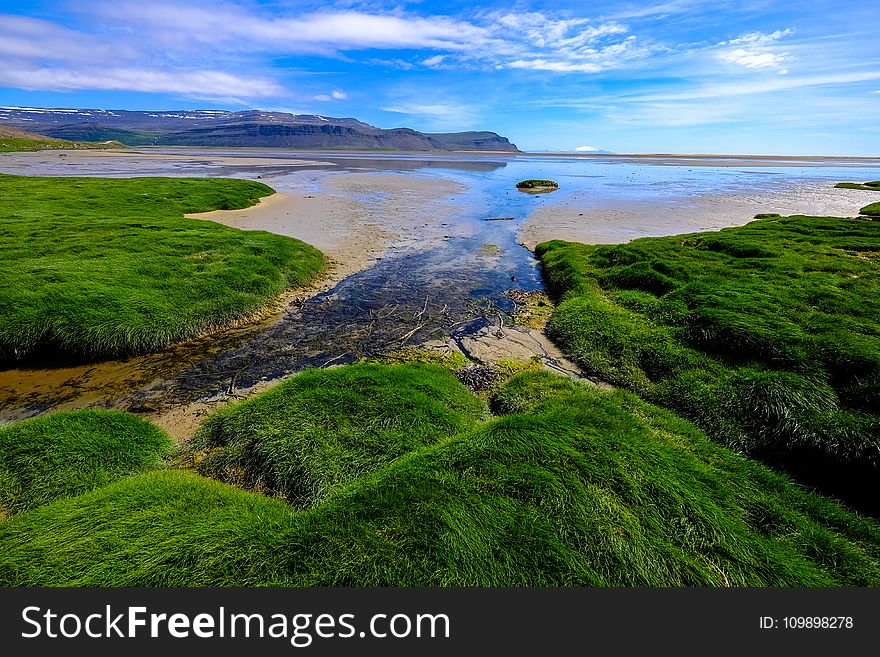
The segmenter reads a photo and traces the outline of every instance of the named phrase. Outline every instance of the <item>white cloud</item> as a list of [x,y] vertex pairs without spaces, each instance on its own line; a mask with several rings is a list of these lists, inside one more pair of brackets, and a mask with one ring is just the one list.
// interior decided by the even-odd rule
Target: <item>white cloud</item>
[[429,67],[435,67],[441,64],[447,57],[447,55],[437,55],[426,59],[421,62],[422,65]]
[[573,72],[590,73],[596,73],[607,69],[618,68],[633,60],[644,57],[652,50],[648,47],[637,46],[636,36],[630,35],[621,41],[599,47],[582,47],[575,49],[562,48],[555,51],[551,57],[520,58],[506,63],[506,67],[521,69],[569,73]]
[[[559,73],[590,74],[627,65],[651,52],[650,46],[638,46],[626,26],[614,21],[596,21],[579,17],[555,19],[539,13],[477,13],[469,20],[440,16],[423,17],[400,10],[385,13],[343,9],[309,13],[299,12],[282,3],[271,12],[256,4],[244,5],[231,2],[143,2],[99,0],[75,4],[82,16],[81,24],[92,26],[79,31],[48,21],[18,16],[0,16],[0,79],[18,88],[56,90],[83,89],[128,90],[223,98],[295,98],[293,93],[266,75],[270,65],[258,57],[306,53],[339,57],[346,51],[371,49],[407,51],[432,50],[436,53],[371,61],[376,64],[407,70],[419,66],[432,68],[523,69]],[[338,91],[298,97],[323,102],[346,99],[345,93]]]
[[507,67],[517,69],[525,69],[542,71],[563,72],[577,72],[594,73],[602,70],[602,66],[596,63],[584,62],[552,61],[544,59],[535,59],[531,60],[515,60],[507,64]]
[[728,41],[719,42],[716,58],[725,63],[738,65],[750,69],[773,69],[783,75],[789,73],[784,64],[792,59],[791,53],[779,50],[775,42],[795,32],[791,28],[783,30],[777,30],[771,33],[755,32],[747,33]]
[[577,152],[594,152],[600,150],[596,147],[590,146],[580,146],[573,149]]
[[737,38],[724,42],[722,42],[718,45],[766,45],[794,33],[793,28],[788,28],[784,30],[777,30],[771,33],[753,32],[744,34]]
[[513,30],[518,37],[539,48],[577,48],[594,42],[603,37],[628,33],[628,27],[614,22],[597,25],[590,25],[591,20],[580,18],[576,19],[558,20],[549,19],[543,13],[515,13],[511,14],[495,15],[496,22],[506,30]]
[[282,10],[271,15],[228,3],[219,3],[208,6],[161,3],[123,2],[99,4],[101,14],[125,25],[135,26],[139,33],[149,34],[150,39],[183,50],[197,51],[212,48],[246,52],[313,53],[328,55],[345,51],[369,49],[425,49],[442,51],[425,59],[408,61],[401,59],[377,60],[377,64],[409,69],[416,64],[429,67],[449,67],[466,64],[492,68],[527,68],[558,72],[593,72],[624,65],[629,61],[648,52],[648,48],[632,49],[633,36],[625,25],[611,21],[597,23],[586,18],[552,19],[540,13],[484,13],[469,21],[440,16],[423,17],[406,13],[368,13],[364,11],[338,11],[293,15]]
[[766,52],[762,53],[740,49],[719,54],[718,58],[723,61],[738,64],[747,68],[779,68],[782,63],[790,59],[789,55],[783,53],[777,54]]
[[266,97],[283,93],[283,89],[276,83],[270,80],[237,76],[220,71],[202,70],[183,71],[179,70],[154,70],[143,68],[90,68],[78,70],[51,67],[25,67],[5,66],[0,69],[0,85],[31,90],[65,91],[83,89],[124,90],[144,92],[175,93],[182,95],[228,99]]
[[14,15],[0,14],[0,56],[7,58],[16,58],[50,60],[60,59],[77,62],[93,62],[97,60],[109,60],[114,61],[129,60],[137,57],[139,51],[124,42],[115,42],[109,43],[94,36],[68,29],[47,21]]
[[644,56],[651,50],[647,47],[635,48],[636,36],[629,34],[629,27],[616,22],[595,22],[585,18],[551,19],[540,13],[490,14],[495,24],[491,29],[493,36],[505,45],[496,52],[496,68],[511,68],[566,73],[595,73],[603,70],[625,66],[632,60]]
[[257,98],[281,94],[285,91],[277,82],[259,75],[241,75],[192,65],[184,66],[163,62],[151,52],[126,38],[118,38],[114,35],[83,33],[47,21],[12,15],[0,15],[0,57],[3,61],[0,71],[0,85],[30,90],[68,91],[81,89],[122,90],[156,93],[172,93],[184,96],[227,100],[242,104],[242,98]]
[[273,50],[283,53],[314,52],[330,52],[338,49],[401,48],[428,48],[462,50],[480,43],[485,37],[484,30],[469,23],[438,16],[428,18],[348,11],[326,11],[296,15],[261,15],[237,5],[218,3],[206,6],[145,2],[116,2],[98,5],[100,15],[135,26],[160,41],[182,47],[187,41],[196,47],[207,45],[222,46],[240,50]]
[[339,90],[335,90],[328,94],[320,94],[313,97],[314,100],[321,101],[325,101],[344,100],[348,99],[348,95],[344,92]]

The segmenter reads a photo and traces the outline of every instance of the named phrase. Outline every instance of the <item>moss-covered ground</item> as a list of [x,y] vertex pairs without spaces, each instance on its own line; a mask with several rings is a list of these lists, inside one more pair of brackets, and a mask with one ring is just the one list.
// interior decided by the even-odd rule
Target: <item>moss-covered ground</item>
[[805,483],[816,484],[860,507],[877,511],[880,446],[880,223],[862,218],[846,218],[768,215],[745,226],[709,233],[642,239],[616,246],[593,246],[555,241],[538,246],[545,279],[559,302],[547,330],[573,360],[590,372],[686,416],[721,443],[792,471]]
[[[505,383],[492,398],[493,415],[447,371],[437,365],[357,365],[295,375],[288,384],[231,408],[205,425],[205,436],[251,481],[322,482],[320,492],[289,502],[182,471],[162,470],[129,476],[82,494],[58,499],[0,522],[0,584],[20,586],[476,586],[827,586],[880,584],[880,526],[709,439],[695,426],[624,391],[608,392],[546,372],[524,372]],[[203,454],[203,439],[188,447]],[[205,473],[223,474],[210,465]]]
[[184,213],[249,207],[274,191],[261,183],[243,180],[144,178],[125,179],[24,177],[0,175],[0,362],[29,360],[38,355],[96,358],[150,352],[246,318],[286,290],[305,284],[323,268],[323,254],[301,241],[260,231],[244,231],[207,221],[185,218]]

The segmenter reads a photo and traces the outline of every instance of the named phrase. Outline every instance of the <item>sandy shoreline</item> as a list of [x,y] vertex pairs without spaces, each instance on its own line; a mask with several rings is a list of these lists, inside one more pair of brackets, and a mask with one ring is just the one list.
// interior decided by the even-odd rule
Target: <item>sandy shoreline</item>
[[178,154],[156,153],[133,150],[75,150],[53,149],[40,151],[0,153],[0,172],[18,175],[73,175],[127,177],[162,175],[169,165],[179,171],[208,171],[212,168],[237,168],[259,172],[267,169],[289,168],[293,170],[318,167],[332,169],[337,165],[327,162],[299,158],[249,157],[182,153]]
[[594,244],[623,243],[640,237],[673,235],[745,225],[758,213],[799,214],[822,216],[856,216],[859,209],[871,201],[872,196],[861,190],[836,189],[831,182],[814,181],[789,185],[785,188],[768,192],[744,192],[716,195],[697,195],[692,197],[660,199],[649,202],[628,200],[625,207],[603,200],[595,201],[585,192],[574,192],[562,203],[542,207],[531,213],[519,230],[519,241],[532,251],[538,243],[555,239]]
[[[187,215],[192,218],[208,220],[246,230],[263,230],[299,239],[325,252],[332,265],[331,279],[337,281],[368,267],[390,250],[425,245],[442,240],[445,235],[458,234],[451,221],[460,209],[446,200],[466,189],[456,182],[438,178],[388,173],[350,173],[335,172],[330,175],[314,174],[309,181],[267,180],[279,192],[244,210],[223,210]],[[316,193],[311,186],[319,187]]]

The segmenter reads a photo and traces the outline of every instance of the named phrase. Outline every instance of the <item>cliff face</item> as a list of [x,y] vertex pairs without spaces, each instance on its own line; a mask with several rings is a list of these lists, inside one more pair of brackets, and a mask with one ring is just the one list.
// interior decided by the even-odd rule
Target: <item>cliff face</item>
[[426,151],[438,150],[519,151],[508,139],[492,132],[424,133],[408,128],[381,129],[355,119],[256,111],[234,112],[206,110],[194,111],[147,112],[112,110],[16,108],[0,107],[0,123],[20,128],[38,131],[57,138],[84,141],[100,141],[114,139],[130,145],[179,145],[245,147],[277,147],[305,149],[405,150]]

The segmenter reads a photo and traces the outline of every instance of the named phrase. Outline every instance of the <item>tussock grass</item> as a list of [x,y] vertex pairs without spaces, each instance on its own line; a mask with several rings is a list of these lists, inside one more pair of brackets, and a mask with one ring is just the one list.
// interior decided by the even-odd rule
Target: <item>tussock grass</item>
[[[622,390],[611,394],[544,372],[527,372],[512,379],[496,394],[495,407],[505,415],[458,434],[420,446],[334,490],[322,503],[302,512],[285,503],[187,473],[163,471],[129,477],[76,498],[61,500],[0,522],[0,585],[208,586],[580,586],[877,585],[880,581],[880,526],[818,495],[804,492],[786,478],[707,439],[691,424]],[[260,420],[287,423],[287,405],[276,395],[276,407]],[[441,378],[445,398],[468,394],[452,379]],[[400,391],[399,368],[388,369],[388,389]],[[252,433],[264,437],[266,424]],[[378,406],[369,413],[385,417]]]
[[860,209],[860,214],[872,217],[880,217],[880,202],[870,204]]
[[869,220],[797,216],[768,216],[743,227],[674,237],[640,239],[620,246],[589,246],[557,241],[538,245],[546,282],[560,301],[548,328],[551,335],[584,369],[685,415],[722,443],[768,461],[865,509],[877,511],[880,453],[880,284],[877,256],[880,251],[880,224]]
[[396,364],[423,363],[438,364],[452,370],[458,370],[469,365],[471,361],[460,352],[449,349],[426,349],[415,347],[404,347],[385,354],[368,358],[363,362],[391,365]]
[[304,284],[324,266],[321,252],[297,240],[260,231],[243,231],[211,222],[184,218],[183,213],[248,207],[273,191],[260,183],[240,180],[143,178],[125,179],[23,177],[0,174],[0,362],[27,359],[42,354],[92,358],[145,353],[212,330],[248,316],[288,288]]
[[110,483],[122,477],[156,468],[159,463],[171,450],[172,441],[164,432],[135,416],[118,412],[95,410],[56,413],[0,428],[0,506],[11,514],[34,508],[60,498],[75,496]]
[[870,181],[862,183],[846,182],[837,183],[835,186],[837,188],[866,190],[871,191],[880,191],[880,181]]
[[326,499],[336,490],[410,452],[471,429],[489,413],[484,403],[460,385],[452,372],[437,365],[401,365],[393,367],[363,364],[325,370],[311,370],[296,375],[261,396],[226,408],[211,416],[193,439],[190,450],[212,450],[199,466],[200,473],[282,497],[297,507],[310,507]]

